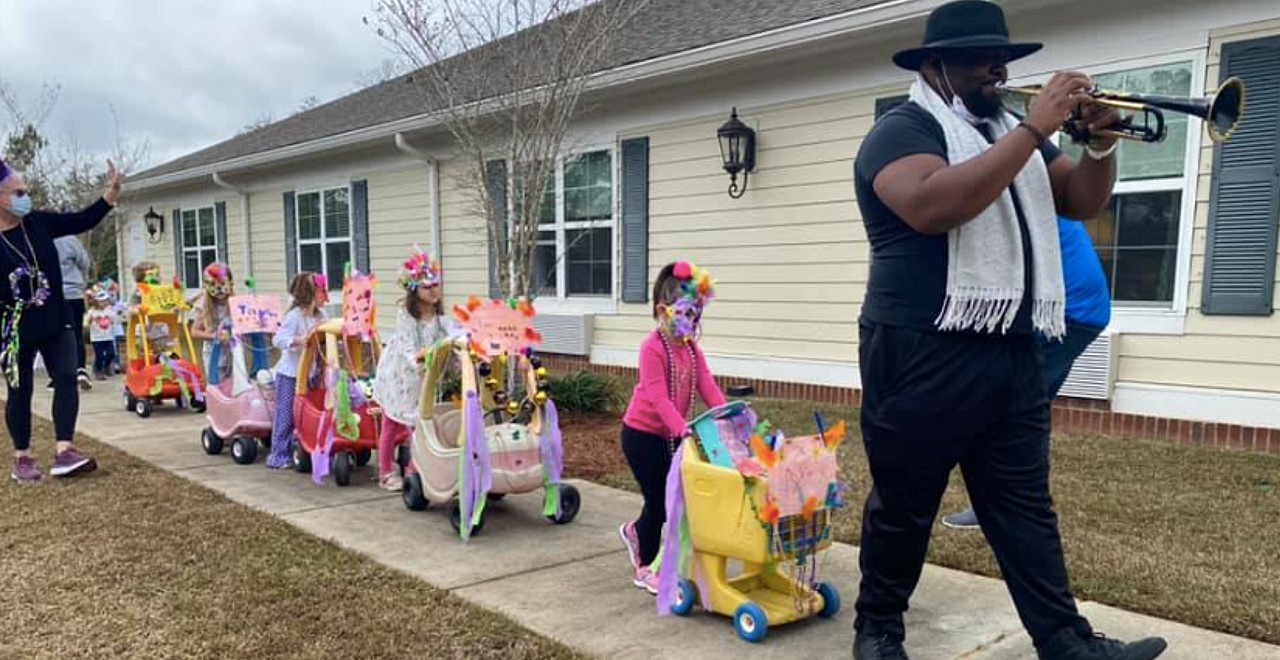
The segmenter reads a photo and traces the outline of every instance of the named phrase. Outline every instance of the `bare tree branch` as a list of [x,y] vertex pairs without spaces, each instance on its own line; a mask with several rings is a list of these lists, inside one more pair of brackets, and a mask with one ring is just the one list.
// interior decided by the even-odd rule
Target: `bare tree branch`
[[[475,210],[485,218],[487,239],[496,256],[501,291],[517,296],[535,297],[535,265],[543,196],[555,180],[557,163],[575,150],[569,140],[570,127],[584,112],[583,96],[591,75],[604,67],[623,29],[648,4],[648,0],[608,0],[593,3],[585,0],[377,0],[374,18],[364,20],[417,70],[408,76],[422,94],[425,112],[436,113],[458,147],[460,161],[467,164],[458,184],[471,195]],[[488,163],[495,160],[506,161],[506,181],[490,181]]]

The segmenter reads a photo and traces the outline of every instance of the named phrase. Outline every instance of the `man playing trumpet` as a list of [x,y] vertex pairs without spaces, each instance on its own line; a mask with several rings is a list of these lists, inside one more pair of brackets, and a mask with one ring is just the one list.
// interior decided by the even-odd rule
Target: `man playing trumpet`
[[1117,112],[1093,99],[1090,79],[1082,73],[1057,73],[1041,90],[1024,120],[1004,112],[998,88],[1007,78],[1007,63],[1040,50],[1040,44],[1010,42],[1001,8],[984,0],[962,0],[938,7],[928,18],[923,46],[896,53],[895,64],[918,73],[907,103],[886,114],[865,138],[855,162],[855,189],[871,247],[872,263],[860,324],[860,366],[863,389],[862,431],[874,485],[864,512],[855,659],[905,659],[903,615],[922,570],[932,526],[951,470],[960,465],[973,504],[1021,618],[1041,658],[1148,660],[1164,652],[1165,640],[1149,639],[1127,644],[1097,636],[1077,610],[1069,588],[1058,527],[1048,487],[1050,411],[1036,334],[1059,341],[1064,332],[1064,291],[1055,218],[1093,218],[1108,204],[1115,175],[1115,135],[1096,136],[1079,163],[1065,156],[1046,138],[1075,116],[1077,130],[1102,131],[1120,122]]

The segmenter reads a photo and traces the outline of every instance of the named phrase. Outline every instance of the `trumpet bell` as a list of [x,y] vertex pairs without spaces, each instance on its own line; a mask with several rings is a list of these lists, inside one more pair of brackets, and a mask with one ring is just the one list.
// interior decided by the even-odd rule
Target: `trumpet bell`
[[1245,98],[1245,87],[1241,79],[1233,77],[1225,81],[1213,96],[1207,112],[1204,117],[1209,135],[1214,142],[1221,142],[1227,140],[1236,129],[1243,114]]

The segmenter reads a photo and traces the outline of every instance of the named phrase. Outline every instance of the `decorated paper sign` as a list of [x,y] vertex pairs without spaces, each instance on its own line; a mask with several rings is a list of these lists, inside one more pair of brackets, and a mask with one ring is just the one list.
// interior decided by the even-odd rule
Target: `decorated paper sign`
[[825,503],[831,484],[837,480],[838,466],[835,453],[829,449],[818,435],[788,438],[784,440],[781,457],[770,472],[768,484],[769,493],[781,516],[808,515]]
[[250,294],[233,296],[229,298],[233,332],[238,335],[257,333],[275,333],[279,328],[281,322],[280,299],[275,296]]
[[183,291],[181,287],[173,285],[149,284],[143,284],[139,286],[142,305],[151,313],[180,312],[188,307],[183,297]]
[[522,300],[482,300],[478,298],[471,298],[466,305],[455,306],[454,313],[468,334],[472,350],[485,359],[501,354],[518,354],[541,343],[541,336],[533,327],[533,319],[536,312],[531,304]]
[[361,273],[353,270],[343,281],[343,333],[349,336],[358,336],[365,340],[371,340],[376,323],[376,307],[374,299],[373,289],[376,284],[375,275]]

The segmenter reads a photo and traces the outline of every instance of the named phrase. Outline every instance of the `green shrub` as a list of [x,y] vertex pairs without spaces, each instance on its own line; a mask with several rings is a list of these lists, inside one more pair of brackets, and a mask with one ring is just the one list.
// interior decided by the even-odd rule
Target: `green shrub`
[[622,401],[621,389],[618,383],[610,377],[586,371],[581,371],[560,376],[552,376],[548,378],[549,393],[555,403],[558,410],[568,412],[608,412],[618,408]]

